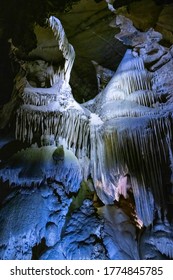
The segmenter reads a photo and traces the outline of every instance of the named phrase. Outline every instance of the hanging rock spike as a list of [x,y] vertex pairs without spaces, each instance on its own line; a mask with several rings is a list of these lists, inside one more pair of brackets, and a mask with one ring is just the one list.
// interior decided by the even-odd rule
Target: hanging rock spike
[[51,16],[48,21],[53,31],[56,38],[57,38],[59,47],[62,52],[65,59],[64,72],[64,77],[66,82],[68,83],[70,79],[70,77],[71,69],[72,69],[75,57],[75,54],[74,49],[72,45],[68,43],[68,39],[67,38],[63,27],[60,21],[60,20],[53,16]]

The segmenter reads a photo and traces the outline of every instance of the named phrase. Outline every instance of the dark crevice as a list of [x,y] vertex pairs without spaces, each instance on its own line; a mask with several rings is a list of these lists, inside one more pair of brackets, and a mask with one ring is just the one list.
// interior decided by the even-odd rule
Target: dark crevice
[[32,249],[32,260],[38,260],[40,257],[48,248],[46,245],[46,241],[45,238],[42,238],[40,243],[35,245]]

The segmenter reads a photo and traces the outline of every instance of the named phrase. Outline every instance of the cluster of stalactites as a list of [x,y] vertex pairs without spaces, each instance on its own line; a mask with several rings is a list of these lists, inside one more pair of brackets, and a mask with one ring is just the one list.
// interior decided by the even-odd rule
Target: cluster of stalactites
[[43,135],[54,135],[56,143],[59,144],[60,139],[64,139],[67,148],[71,149],[78,158],[82,157],[83,154],[88,155],[89,153],[89,135],[90,133],[89,128],[88,119],[86,118],[78,112],[74,110],[64,111],[48,111],[39,109],[35,106],[29,106],[25,105],[20,108],[17,113],[16,126],[16,138],[24,142],[33,143],[39,139]]
[[[171,121],[169,117],[165,117],[161,112],[161,107],[156,104],[161,101],[159,96],[152,90],[151,75],[144,67],[142,59],[138,57],[134,57],[132,51],[128,50],[113,77],[97,99],[96,109],[100,117],[104,124],[99,126],[93,126],[91,132],[91,164],[92,175],[97,193],[101,200],[106,204],[112,203],[122,195],[126,198],[130,187],[133,191],[136,207],[137,215],[146,227],[153,222],[155,209],[166,209],[165,192],[164,187],[165,183],[165,171],[162,166],[169,166],[168,154],[170,154],[170,149],[167,144],[171,142],[171,136],[169,132],[171,129]],[[126,179],[130,176],[130,182]]]
[[[60,66],[59,65],[58,70],[54,71],[53,69],[49,76],[50,84],[52,86],[58,83],[59,83],[60,80],[66,80],[65,77],[64,73],[64,69],[60,68],[62,67]],[[66,81],[69,82],[69,80]]]
[[142,105],[148,107],[153,107],[153,103],[154,104],[159,101],[160,98],[154,91],[150,90],[139,90],[137,91],[136,91],[129,95],[126,99],[126,100],[131,101],[133,101],[140,105]]
[[151,78],[152,78],[151,73],[150,73],[144,68],[144,64],[142,59],[139,57],[134,57],[132,51],[128,49],[125,55],[116,72],[109,83],[108,84],[103,93],[103,103],[107,102],[110,100],[117,100],[122,99],[122,100],[126,99],[133,93],[140,90],[147,91],[148,91],[152,89]]
[[88,118],[83,111],[80,105],[74,101],[69,84],[70,75],[75,56],[75,53],[73,48],[68,41],[61,23],[57,18],[51,16],[48,21],[58,42],[59,48],[65,60],[65,64],[63,69],[59,68],[57,72],[54,72],[53,68],[49,66],[48,73],[51,80],[50,83],[53,86],[49,88],[39,88],[33,87],[27,84],[22,95],[24,105],[19,108],[16,115],[16,139],[32,144],[40,141],[39,139],[44,135],[53,135],[56,143],[58,144],[62,142],[65,146],[73,151],[79,158],[83,155],[88,155],[89,151],[89,131]]
[[56,38],[57,38],[59,46],[60,51],[61,50],[63,55],[65,59],[65,63],[64,68],[62,72],[64,75],[64,80],[68,83],[70,79],[70,75],[73,64],[74,63],[75,55],[74,49],[72,45],[70,44],[69,43],[67,38],[63,27],[60,21],[60,20],[53,16],[51,16],[48,21],[50,26],[52,29]]
[[30,104],[38,106],[44,106],[56,101],[57,101],[58,96],[56,95],[58,94],[54,94],[44,93],[40,94],[36,92],[33,92],[25,91],[23,95],[23,98],[24,104]]
[[[121,194],[126,197],[129,188],[132,188],[136,206],[137,215],[145,225],[151,224],[153,220],[155,207],[165,207],[163,184],[163,171],[162,167],[166,160],[167,148],[165,144],[168,139],[165,137],[170,129],[170,120],[158,115],[159,111],[154,108],[153,104],[159,100],[156,93],[152,91],[151,76],[149,72],[145,69],[142,59],[138,57],[134,57],[132,51],[128,50],[116,72],[106,87],[97,98],[96,111],[92,114],[85,115],[85,111],[81,112],[76,109],[72,109],[68,110],[64,102],[52,100],[55,95],[50,96],[43,93],[41,99],[38,93],[26,92],[25,98],[25,102],[32,105],[23,105],[17,112],[16,138],[30,143],[34,143],[35,139],[47,135],[54,135],[55,143],[60,145],[63,138],[66,147],[74,152],[78,159],[85,159],[86,155],[90,160],[89,164],[96,191],[100,199],[106,204],[112,203],[119,198]],[[60,48],[67,59],[65,69],[67,80],[70,74],[72,64],[69,58],[73,51],[69,46],[64,32],[59,25],[59,21],[52,17],[49,20],[52,27],[57,36],[59,36]],[[129,173],[131,180],[130,185],[124,178]],[[56,106],[47,108],[49,101]],[[168,142],[171,143],[171,135]],[[68,46],[66,50],[63,46]]]
[[63,99],[64,100],[67,95],[70,99],[72,97],[71,90],[70,86],[63,81],[62,79],[58,79],[56,84],[49,88],[36,88],[31,86],[27,84],[24,89],[22,95],[23,103],[25,104],[39,106],[46,106],[50,104],[55,104],[55,102],[61,99]]
[[144,67],[143,60],[139,57],[134,57],[132,50],[127,50],[125,55],[116,72],[106,87],[101,93],[97,101],[96,106],[96,112],[100,117],[104,121],[115,118],[124,117],[138,117],[146,115],[153,115],[158,114],[158,110],[154,108],[157,103],[160,102],[160,98],[152,89],[152,77],[151,73],[147,71]]
[[116,71],[116,74],[119,73],[126,71],[132,70],[136,70],[140,71],[145,69],[144,63],[142,58],[133,54],[132,50],[128,49],[125,54],[118,67]]
[[[106,204],[110,204],[119,199],[120,195],[124,195],[126,199],[129,188],[132,189],[135,201],[137,214],[140,219],[146,226],[152,223],[156,209],[165,209],[166,205],[164,188],[165,180],[164,182],[165,171],[162,167],[168,165],[167,153],[168,155],[167,139],[171,124],[169,118],[165,119],[164,117],[156,118],[150,118],[142,117],[140,118],[120,118],[104,124],[102,128],[95,126],[91,132],[91,153],[92,175],[97,193],[101,200]],[[130,175],[130,182],[127,182],[126,178],[127,174]]]

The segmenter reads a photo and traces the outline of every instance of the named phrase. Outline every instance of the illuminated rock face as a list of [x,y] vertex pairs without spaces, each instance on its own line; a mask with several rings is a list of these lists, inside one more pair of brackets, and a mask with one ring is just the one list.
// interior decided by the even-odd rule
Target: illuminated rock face
[[[9,193],[2,204],[0,211],[2,241],[0,245],[0,258],[5,259],[29,259],[33,258],[50,259],[129,259],[150,258],[150,254],[142,249],[145,244],[151,249],[151,256],[165,256],[172,257],[172,251],[167,248],[167,244],[172,244],[171,226],[167,222],[168,205],[166,197],[169,192],[171,200],[171,183],[169,191],[165,188],[171,180],[173,169],[172,142],[172,108],[171,81],[166,69],[173,69],[172,58],[165,62],[149,68],[152,72],[146,69],[148,51],[145,41],[152,34],[139,34],[143,40],[141,47],[135,45],[133,50],[128,49],[115,73],[102,68],[108,81],[99,93],[94,99],[82,104],[77,103],[73,97],[71,88],[69,84],[70,74],[75,55],[73,47],[69,44],[60,21],[54,17],[50,17],[48,21],[57,39],[59,48],[64,59],[64,66],[55,69],[40,61],[35,64],[30,62],[22,63],[20,73],[16,78],[15,89],[11,100],[3,109],[1,116],[3,121],[8,112],[12,114],[16,110],[15,138],[27,146],[7,159],[2,160],[0,168],[0,176],[3,184],[8,181]],[[79,189],[82,181],[87,181],[89,177],[92,182],[90,189],[100,201],[98,214],[91,199],[82,198],[83,202],[75,211],[71,210],[75,197],[79,195]],[[151,240],[157,228],[152,231],[148,229],[141,239],[140,248],[136,240],[136,227],[148,226],[158,219],[160,227],[165,233],[164,241],[166,250],[160,244],[160,237],[159,232],[154,244]],[[126,201],[131,196],[134,210],[132,222],[123,210],[115,205],[121,202],[122,198]],[[158,85],[163,86],[161,77],[163,73],[168,84],[165,90],[161,91]],[[124,26],[126,22],[124,18],[120,18],[118,22]],[[10,224],[3,218],[6,212],[9,217]],[[119,244],[121,238],[126,240],[125,246]],[[10,117],[2,123],[2,127],[9,123]],[[131,25],[128,31],[134,33],[135,28]],[[158,59],[149,57],[150,62]],[[95,62],[96,70],[101,69]],[[34,251],[39,251],[36,258]],[[40,244],[41,249],[35,248]],[[13,235],[9,235],[9,228]],[[14,53],[16,48],[12,45]],[[33,208],[28,207],[33,203]],[[147,50],[143,53],[142,48]],[[36,78],[34,84],[34,74]],[[161,56],[165,55],[164,51]]]
[[[93,112],[97,114],[101,124],[96,124],[92,126],[92,119],[91,122],[91,129],[92,145],[91,149],[95,155],[93,159],[93,167],[92,172],[96,190],[101,200],[107,204],[119,199],[119,195],[123,193],[121,190],[119,194],[119,187],[118,181],[120,177],[129,174],[136,205],[137,214],[144,224],[148,225],[153,221],[154,215],[154,211],[160,207],[165,207],[164,192],[164,174],[162,166],[166,164],[167,159],[165,157],[169,152],[169,147],[167,144],[171,127],[171,118],[168,117],[169,105],[165,104],[160,105],[162,96],[153,90],[152,79],[152,74],[146,70],[142,59],[133,55],[132,51],[128,50],[116,72],[106,87],[93,102]],[[125,194],[129,186],[124,183],[123,188]],[[154,199],[157,204],[154,206]]]
[[[0,228],[1,236],[0,247],[1,245],[0,254],[0,259],[30,259],[34,257],[34,247],[35,247],[43,242],[43,248],[54,245],[60,238],[62,229],[65,223],[65,217],[67,214],[71,199],[68,198],[62,186],[57,184],[49,186],[43,183],[39,188],[33,186],[28,188],[23,186],[20,188],[15,188],[7,198],[2,205],[0,213],[0,218],[1,224]],[[50,228],[52,228],[52,232],[50,235]],[[8,216],[8,218],[3,218]]]
[[41,256],[41,259],[45,259],[47,260],[54,259],[58,260],[63,259],[73,260],[80,259],[90,260],[95,259],[101,259],[103,260],[108,258],[106,254],[106,250],[102,241],[102,233],[103,223],[96,215],[94,207],[92,205],[92,201],[88,200],[85,200],[79,210],[74,211],[69,222],[68,222],[65,230],[64,235],[60,242],[59,242],[52,248],[51,248],[45,253]]

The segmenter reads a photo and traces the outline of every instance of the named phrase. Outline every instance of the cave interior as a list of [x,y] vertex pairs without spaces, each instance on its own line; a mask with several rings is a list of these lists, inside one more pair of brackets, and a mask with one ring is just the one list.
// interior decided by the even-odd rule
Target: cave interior
[[2,1],[0,15],[0,82],[1,86],[0,101],[0,260],[173,260],[173,145],[172,141],[173,121],[173,1],[169,0],[56,0]]

